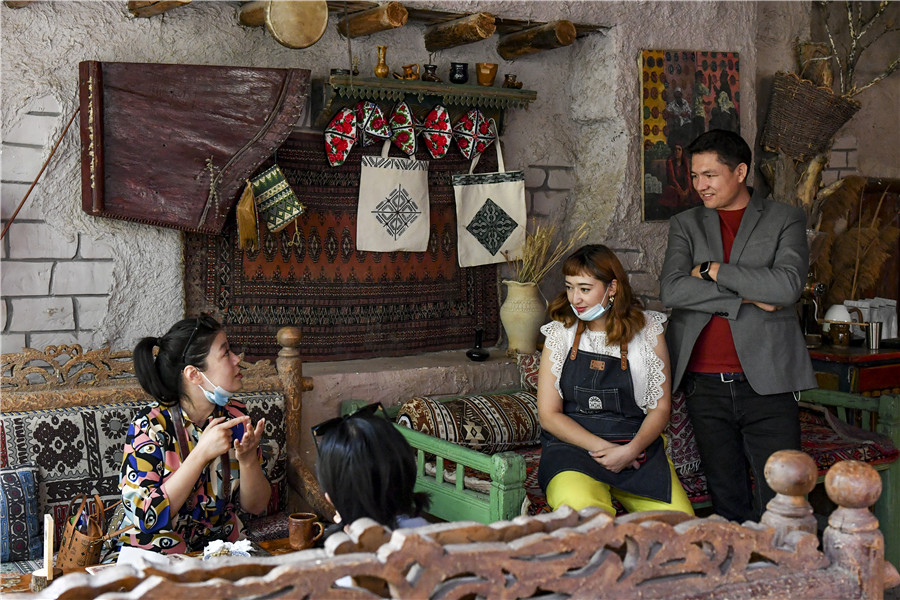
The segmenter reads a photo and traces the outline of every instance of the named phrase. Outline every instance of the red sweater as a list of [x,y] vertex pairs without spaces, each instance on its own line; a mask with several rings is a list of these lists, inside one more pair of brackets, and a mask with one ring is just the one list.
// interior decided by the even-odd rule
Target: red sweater
[[[687,372],[715,373],[743,371],[735,347],[728,319],[714,315],[699,336],[693,348],[690,361],[687,367]],[[728,263],[730,259],[730,253],[745,209],[731,211],[718,211],[723,248],[724,263]]]

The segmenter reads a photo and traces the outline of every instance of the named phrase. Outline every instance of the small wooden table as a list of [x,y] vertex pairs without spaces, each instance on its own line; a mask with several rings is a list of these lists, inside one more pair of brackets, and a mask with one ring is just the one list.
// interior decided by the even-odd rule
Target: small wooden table
[[[31,573],[22,574],[16,573],[5,573],[0,575],[0,596],[4,596],[7,594],[21,594],[30,593]],[[289,542],[289,538],[281,538],[277,539],[257,542],[259,546],[273,555],[277,555],[295,552],[291,547]],[[86,572],[84,567],[68,571],[68,573],[82,573]],[[203,552],[193,552],[187,554],[190,556],[201,556]]]
[[842,346],[825,345],[808,350],[820,388],[871,396],[883,393],[900,393],[900,349],[888,349],[870,350],[864,346]]

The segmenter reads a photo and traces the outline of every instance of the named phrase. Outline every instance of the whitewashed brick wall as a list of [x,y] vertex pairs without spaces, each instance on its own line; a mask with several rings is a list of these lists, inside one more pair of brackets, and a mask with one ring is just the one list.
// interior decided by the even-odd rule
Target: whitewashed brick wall
[[858,165],[858,142],[856,136],[847,134],[836,138],[832,147],[828,162],[822,173],[822,185],[826,186],[846,176],[859,174]]
[[[534,217],[538,223],[553,223],[565,220],[576,182],[573,167],[566,165],[539,164],[530,166],[525,169],[526,199],[529,217]],[[635,292],[644,302],[645,306],[660,310],[658,278],[648,272],[642,260],[643,254],[640,250],[632,248],[611,247],[623,264]],[[540,287],[547,298],[558,293],[561,278],[552,276]]]
[[[0,351],[15,352],[26,346],[41,349],[48,345],[80,343],[88,350],[98,345],[92,334],[106,313],[113,282],[114,261],[110,247],[93,241],[81,233],[62,233],[50,227],[31,201],[42,191],[38,183],[0,244]],[[60,106],[54,98],[39,98],[29,104],[21,120],[2,135],[2,189],[0,193],[0,219],[4,228],[40,170],[64,124]]]

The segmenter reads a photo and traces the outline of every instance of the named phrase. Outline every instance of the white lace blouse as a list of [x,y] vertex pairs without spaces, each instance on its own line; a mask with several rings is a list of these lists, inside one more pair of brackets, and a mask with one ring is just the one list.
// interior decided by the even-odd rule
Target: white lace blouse
[[[657,336],[664,331],[663,324],[667,318],[664,314],[654,311],[644,311],[646,323],[644,327],[628,344],[628,361],[633,383],[636,404],[646,413],[649,409],[657,407],[657,402],[663,395],[662,385],[665,380],[663,369],[663,362],[656,353],[654,349],[657,344]],[[545,345],[550,351],[551,371],[555,378],[555,388],[562,398],[559,381],[563,365],[574,341],[577,323],[567,328],[560,321],[552,321],[541,328],[541,332],[546,336]],[[580,340],[579,350],[619,357],[621,354],[619,345],[607,345],[605,331],[592,331],[585,329]]]

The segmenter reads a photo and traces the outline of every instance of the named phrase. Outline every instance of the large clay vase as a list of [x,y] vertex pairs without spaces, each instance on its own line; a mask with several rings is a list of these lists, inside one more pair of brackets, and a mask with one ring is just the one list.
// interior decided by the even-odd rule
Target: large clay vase
[[540,326],[547,322],[547,302],[536,284],[504,280],[503,282],[507,287],[507,296],[500,309],[500,319],[507,336],[509,352],[532,353],[536,351]]

